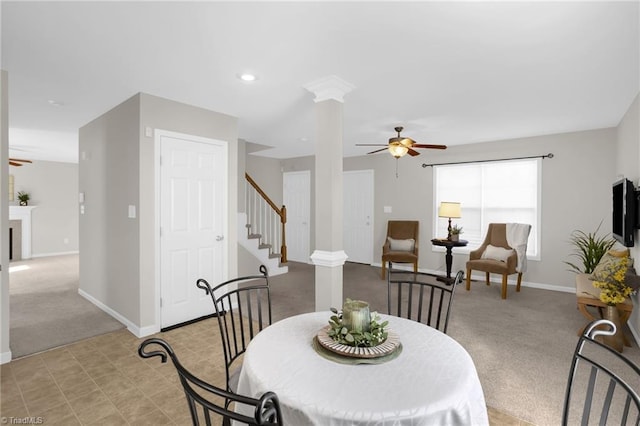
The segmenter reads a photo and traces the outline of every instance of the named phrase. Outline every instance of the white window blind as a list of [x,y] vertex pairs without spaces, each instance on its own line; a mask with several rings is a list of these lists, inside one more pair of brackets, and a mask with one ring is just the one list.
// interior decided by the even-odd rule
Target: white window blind
[[442,201],[461,202],[461,219],[452,219],[452,223],[463,227],[463,233],[460,238],[469,241],[467,248],[472,250],[478,247],[484,240],[489,223],[505,223],[514,222],[531,224],[532,228],[529,238],[527,251],[528,257],[539,258],[539,245],[538,238],[540,210],[540,201],[541,159],[530,159],[434,166],[434,193],[436,202],[434,206],[434,227],[437,239],[447,236],[448,219],[438,217],[438,207]]

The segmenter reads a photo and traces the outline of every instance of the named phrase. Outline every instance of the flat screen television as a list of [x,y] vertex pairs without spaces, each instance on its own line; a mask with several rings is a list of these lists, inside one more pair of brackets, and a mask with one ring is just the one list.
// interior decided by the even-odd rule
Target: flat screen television
[[612,236],[618,241],[625,246],[630,247],[634,246],[634,237],[636,226],[636,197],[634,185],[630,180],[623,178],[613,183],[612,188],[612,200],[613,204],[612,217]]

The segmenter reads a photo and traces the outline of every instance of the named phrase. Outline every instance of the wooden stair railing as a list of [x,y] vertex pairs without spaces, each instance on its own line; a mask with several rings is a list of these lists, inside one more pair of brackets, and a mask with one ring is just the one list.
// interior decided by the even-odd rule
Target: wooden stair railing
[[[260,247],[269,248],[271,255],[274,246],[280,245],[280,263],[287,263],[287,253],[285,227],[287,218],[286,209],[284,205],[279,209],[274,203],[251,177],[248,173],[245,173],[245,178],[250,187],[245,191],[247,220],[251,224],[246,226],[251,228],[250,236],[259,236],[261,240]],[[277,224],[279,221],[279,231]]]

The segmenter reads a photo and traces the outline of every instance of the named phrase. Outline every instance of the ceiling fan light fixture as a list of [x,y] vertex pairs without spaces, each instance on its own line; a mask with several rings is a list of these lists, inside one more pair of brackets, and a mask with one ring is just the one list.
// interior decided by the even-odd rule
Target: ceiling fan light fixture
[[399,143],[402,145],[408,148],[409,148],[413,145],[414,141],[412,139],[408,138],[404,138],[399,141]]
[[396,158],[400,158],[407,154],[409,148],[401,143],[402,142],[396,142],[389,144],[389,145],[388,149],[392,156]]

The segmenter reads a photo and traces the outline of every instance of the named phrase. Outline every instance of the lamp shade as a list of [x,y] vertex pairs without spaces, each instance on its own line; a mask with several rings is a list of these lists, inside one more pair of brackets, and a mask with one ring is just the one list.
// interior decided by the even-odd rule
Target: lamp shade
[[438,217],[449,218],[461,218],[461,208],[459,202],[441,202],[438,213]]
[[389,145],[388,149],[392,156],[396,157],[394,158],[399,158],[405,155],[408,151],[408,147],[403,145],[399,142],[394,142],[390,144]]

